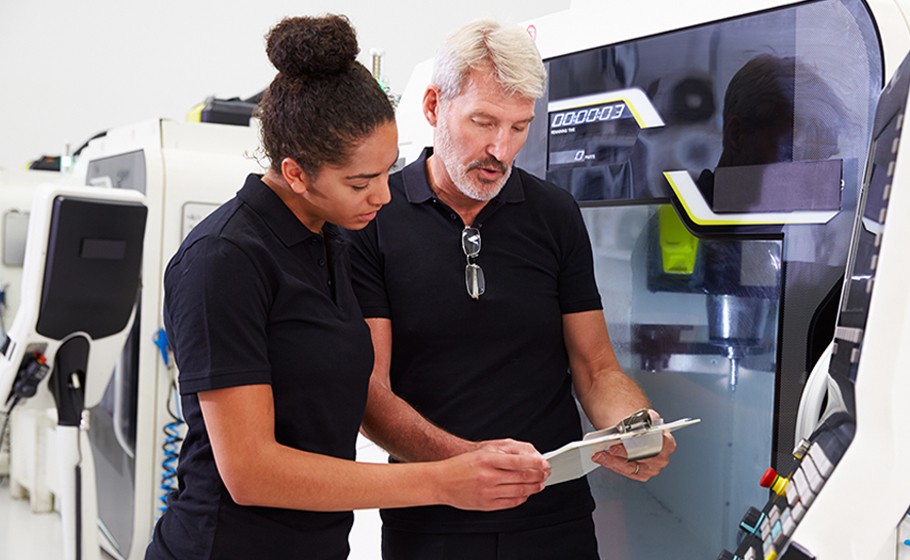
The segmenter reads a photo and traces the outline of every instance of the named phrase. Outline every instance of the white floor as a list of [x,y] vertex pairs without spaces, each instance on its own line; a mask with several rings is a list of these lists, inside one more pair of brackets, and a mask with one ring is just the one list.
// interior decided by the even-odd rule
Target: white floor
[[0,486],[0,558],[12,560],[22,559],[47,560],[57,560],[62,558],[62,537],[60,519],[56,513],[40,514],[32,514],[28,501],[11,500],[8,483],[5,479]]
[[[64,558],[60,518],[57,513],[33,514],[27,500],[11,500],[7,478],[0,481],[0,560],[60,560]],[[350,560],[376,560],[380,558],[380,520],[377,510],[355,511],[355,523],[349,539],[351,547]],[[361,438],[358,443],[358,460],[366,462],[385,462],[386,458],[385,453],[367,440]],[[106,554],[100,553],[102,559],[109,558]]]
[[[60,519],[57,513],[33,514],[27,501],[11,500],[8,486],[5,482],[0,485],[0,560],[59,560],[63,558],[63,549]],[[379,558],[379,518],[377,510],[357,511],[355,517],[355,524],[350,536],[351,552],[348,560],[375,560]],[[102,558],[108,557],[102,553]]]

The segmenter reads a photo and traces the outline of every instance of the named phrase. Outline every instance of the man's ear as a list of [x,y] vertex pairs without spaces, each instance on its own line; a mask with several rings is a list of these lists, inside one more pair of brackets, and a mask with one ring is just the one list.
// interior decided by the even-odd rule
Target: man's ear
[[727,120],[723,127],[723,140],[724,146],[728,148],[732,154],[740,154],[743,148],[743,123],[741,118],[737,116],[733,116]]
[[281,165],[282,176],[293,191],[297,194],[302,194],[306,193],[309,183],[309,177],[305,171],[298,165],[296,161],[288,157],[282,160]]
[[438,120],[438,112],[441,92],[437,85],[429,85],[426,90],[423,97],[423,102],[422,106],[424,115],[430,125],[436,127]]

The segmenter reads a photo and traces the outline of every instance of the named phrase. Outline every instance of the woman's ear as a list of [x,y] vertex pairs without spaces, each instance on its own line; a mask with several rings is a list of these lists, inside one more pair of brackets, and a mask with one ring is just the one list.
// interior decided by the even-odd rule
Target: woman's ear
[[294,192],[298,194],[305,194],[309,185],[309,178],[306,172],[298,165],[296,161],[288,157],[282,160],[281,165],[282,176]]

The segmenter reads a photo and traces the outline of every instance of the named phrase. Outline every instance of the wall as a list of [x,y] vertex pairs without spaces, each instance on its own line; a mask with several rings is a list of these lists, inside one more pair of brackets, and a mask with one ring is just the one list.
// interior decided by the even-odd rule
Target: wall
[[371,47],[385,50],[384,73],[393,92],[402,93],[414,65],[431,57],[444,35],[464,22],[484,15],[515,23],[568,8],[569,0],[463,0],[452,2],[407,0],[388,3],[359,0],[261,0],[255,3],[233,0],[180,2],[173,0],[140,3],[120,0],[88,0],[80,3],[63,0],[0,0],[0,167],[20,167],[44,154],[59,155],[68,141],[76,149],[95,134],[110,128],[158,116],[183,120],[188,110],[209,96],[246,98],[264,89],[275,74],[264,52],[264,35],[272,25],[286,15],[316,15],[327,12],[348,14],[357,29],[362,51],[359,59],[369,68]]

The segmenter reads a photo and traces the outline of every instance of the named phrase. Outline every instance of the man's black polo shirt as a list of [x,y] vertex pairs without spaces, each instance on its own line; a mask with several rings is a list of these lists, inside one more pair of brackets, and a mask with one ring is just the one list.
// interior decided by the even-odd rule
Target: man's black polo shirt
[[[393,330],[391,380],[394,391],[430,421],[456,435],[471,440],[511,438],[530,442],[545,453],[581,436],[580,420],[571,392],[567,352],[563,341],[562,314],[601,309],[600,297],[594,280],[592,250],[579,208],[569,193],[516,168],[499,195],[486,205],[473,225],[481,230],[482,248],[475,262],[483,268],[487,291],[477,301],[470,299],[465,286],[465,255],[460,241],[464,225],[456,214],[433,195],[426,176],[426,150],[421,158],[390,178],[392,201],[364,231],[350,232],[355,290],[365,316],[390,318]],[[426,532],[499,531],[532,528],[589,515],[594,506],[585,478],[549,488],[517,509],[490,513],[468,512],[440,506],[382,511],[383,522],[394,528]]]
[[257,176],[251,175],[236,196],[195,227],[168,265],[165,277],[165,323],[175,354],[188,433],[182,447],[178,469],[179,491],[170,496],[168,509],[158,526],[149,553],[149,558],[296,558],[342,559],[348,554],[347,537],[354,516],[350,513],[323,513],[240,506],[233,502],[218,474],[199,405],[197,392],[250,384],[271,384],[274,396],[276,440],[289,447],[349,459],[355,458],[355,443],[365,404],[373,357],[370,337],[350,285],[350,267],[346,244],[334,226],[326,224],[324,237],[310,232]]

